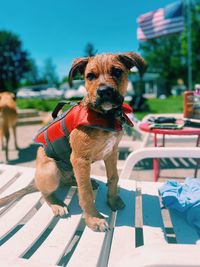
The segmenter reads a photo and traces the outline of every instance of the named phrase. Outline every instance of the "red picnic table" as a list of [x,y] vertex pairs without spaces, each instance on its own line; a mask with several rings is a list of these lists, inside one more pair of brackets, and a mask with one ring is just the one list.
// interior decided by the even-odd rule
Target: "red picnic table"
[[[184,127],[181,129],[165,129],[155,128],[151,128],[151,125],[154,123],[148,122],[141,122],[139,126],[142,131],[154,134],[154,146],[157,147],[158,145],[158,141],[157,137],[158,135],[162,135],[162,142],[161,146],[165,146],[165,136],[168,135],[175,135],[179,136],[188,135],[195,135],[197,136],[196,145],[197,146],[199,146],[200,140],[200,128],[188,127]],[[157,181],[159,177],[159,163],[157,159],[156,158],[153,160],[154,174],[154,181]],[[179,121],[178,119],[177,123],[183,123],[183,121],[181,120]],[[197,173],[197,167],[195,171],[195,177]]]

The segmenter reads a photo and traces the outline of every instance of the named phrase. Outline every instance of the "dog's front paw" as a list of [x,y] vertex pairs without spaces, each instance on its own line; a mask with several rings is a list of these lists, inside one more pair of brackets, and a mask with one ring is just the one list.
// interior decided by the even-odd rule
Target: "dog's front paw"
[[52,204],[51,207],[54,214],[56,216],[64,217],[69,216],[69,212],[67,207],[66,206],[62,206],[57,204]]
[[101,218],[89,216],[85,218],[85,221],[88,227],[92,229],[93,231],[98,232],[105,232],[105,231],[109,230],[109,226],[107,222],[103,216],[101,216]]
[[124,208],[125,206],[125,204],[122,199],[118,196],[112,198],[108,198],[107,203],[113,212],[114,211],[119,210]]

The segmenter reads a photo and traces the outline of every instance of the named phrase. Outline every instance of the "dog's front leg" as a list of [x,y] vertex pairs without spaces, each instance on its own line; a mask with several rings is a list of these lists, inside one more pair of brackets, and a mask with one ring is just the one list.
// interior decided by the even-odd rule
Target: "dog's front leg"
[[90,169],[91,165],[89,160],[80,157],[76,157],[74,153],[72,151],[71,157],[71,161],[73,168],[78,187],[79,201],[79,203],[83,211],[84,216],[87,226],[91,228],[92,230],[97,231],[105,231],[108,229],[108,225],[106,221],[102,215],[97,211],[94,205],[94,199],[91,181],[90,178]]
[[107,202],[111,209],[114,211],[121,209],[125,207],[125,205],[122,199],[118,196],[117,187],[118,181],[119,179],[117,169],[117,161],[118,155],[117,150],[114,150],[110,156],[106,159],[103,161],[105,162],[106,170],[108,181],[108,187]]

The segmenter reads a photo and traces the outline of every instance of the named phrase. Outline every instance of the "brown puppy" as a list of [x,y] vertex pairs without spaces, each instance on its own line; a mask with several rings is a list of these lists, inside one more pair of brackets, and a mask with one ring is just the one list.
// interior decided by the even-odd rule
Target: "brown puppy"
[[[0,93],[0,129],[1,135],[2,149],[5,149],[5,153],[6,161],[8,161],[8,144],[10,135],[9,128],[11,127],[13,130],[15,147],[16,149],[18,148],[16,134],[17,113],[16,108],[16,103],[14,94],[9,92],[2,92],[4,93]],[[4,137],[6,142],[4,144]]]
[[[124,208],[124,203],[117,193],[118,174],[117,171],[117,150],[118,144],[122,136],[122,131],[107,131],[103,129],[97,129],[86,126],[79,126],[70,133],[69,140],[71,148],[70,160],[78,187],[79,198],[79,202],[82,209],[86,223],[90,228],[96,231],[104,231],[108,229],[108,225],[105,219],[95,208],[92,186],[90,178],[90,172],[91,164],[98,160],[104,160],[106,168],[108,183],[107,204],[114,210],[118,210]],[[116,111],[120,109],[122,105],[126,91],[128,80],[128,72],[135,65],[141,72],[145,70],[145,64],[142,58],[135,53],[124,53],[122,54],[103,54],[88,58],[82,58],[75,60],[70,71],[69,76],[70,82],[74,76],[78,72],[84,75],[85,82],[85,86],[87,90],[87,96],[82,100],[81,105],[95,111],[99,114],[102,114],[113,120],[118,119],[120,122],[121,118]],[[61,184],[68,184],[71,182],[72,170],[65,170],[58,166],[53,158],[47,156],[43,147],[39,147],[37,155],[36,164],[35,182],[36,188],[40,190],[46,201],[52,209],[55,215],[63,216],[66,212],[65,206],[56,199],[53,193]],[[19,197],[19,192],[0,200],[0,205],[10,202],[15,196]],[[21,195],[25,195],[27,189],[21,189]],[[34,185],[31,190],[34,191]]]

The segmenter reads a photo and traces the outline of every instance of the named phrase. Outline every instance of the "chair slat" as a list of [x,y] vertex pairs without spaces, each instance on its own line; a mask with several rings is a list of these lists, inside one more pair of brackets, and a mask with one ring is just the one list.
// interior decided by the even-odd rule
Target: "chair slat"
[[171,244],[175,244],[177,243],[176,236],[171,219],[170,213],[168,209],[164,208],[162,203],[162,199],[163,198],[159,197],[161,210],[161,214],[162,216],[163,222],[165,229],[165,234],[167,242]]
[[15,172],[11,171],[12,174],[13,172],[13,176],[18,173],[22,173],[21,174],[16,181],[12,184],[4,191],[2,193],[0,196],[1,197],[3,197],[16,191],[26,186],[32,181],[34,176],[34,172],[35,172],[33,168],[28,168],[19,170],[21,169],[15,168],[16,169]]
[[[82,214],[81,210],[78,206],[78,203],[77,196],[74,202],[70,207],[70,210],[72,210],[72,215],[68,218],[60,219],[54,228],[51,233],[43,243],[41,247],[35,252],[31,258],[31,260],[36,261],[42,262],[46,264],[54,263],[56,264],[64,252],[65,249],[67,245],[69,245],[70,241],[73,237],[78,226],[79,225]],[[44,257],[44,255],[48,255],[48,257]]]
[[22,228],[9,240],[0,248],[0,258],[3,259],[14,259],[18,256],[22,255],[27,249],[31,247],[31,246],[44,231],[51,221],[53,217],[53,214],[51,210],[45,202],[42,206],[32,218],[28,221],[26,225]]
[[0,237],[4,236],[5,234],[16,226],[20,221],[34,206],[41,197],[41,193],[37,192],[25,196],[15,205],[4,214],[2,216],[0,222]]
[[147,182],[142,182],[136,186],[141,186],[142,190],[143,215],[143,229],[144,241],[144,245],[151,244],[165,244],[166,242],[164,232],[164,227],[161,214],[160,207],[158,192],[158,187],[161,186],[161,183]]
[[100,232],[96,233],[87,227],[86,227],[84,231],[84,235],[82,236],[80,241],[72,257],[67,265],[67,266],[72,267],[78,266],[82,266],[84,263],[89,267],[97,266],[98,259],[101,251],[105,235],[105,233]]
[[173,244],[169,245],[149,245],[140,247],[135,250],[129,251],[121,256],[121,259],[116,266],[119,267],[130,267],[134,266],[141,267],[165,267],[169,266],[178,267],[199,267],[200,255],[198,246],[192,245],[178,245]]
[[[82,266],[85,262],[88,267],[91,266],[97,266],[98,261],[101,253],[104,240],[105,236],[105,233],[95,232],[86,227],[82,235],[74,253],[73,254],[67,266]],[[105,178],[98,177],[99,181],[100,187],[97,194],[95,203],[96,203],[97,210],[101,212],[102,214],[107,216],[110,214],[110,210],[106,204],[106,194],[107,190],[106,186],[106,182]]]
[[1,170],[0,177],[0,191],[2,187],[3,187],[18,174],[20,173],[18,169],[19,168],[15,168],[11,167],[10,169],[10,166],[6,168],[5,166],[1,166],[0,164],[0,172]]
[[[33,261],[29,259],[30,260],[20,258],[16,258],[16,259],[9,261],[11,260],[0,260],[0,266],[9,267],[28,267],[26,266],[31,267],[44,267],[44,265],[43,263],[36,261],[38,262]],[[47,265],[45,265],[45,267],[55,267],[55,265],[49,264]]]
[[120,195],[124,202],[125,202],[126,206],[123,210],[117,212],[117,215],[116,222],[113,234],[112,243],[108,265],[108,266],[112,267],[113,266],[117,266],[117,264],[121,257],[124,253],[127,253],[127,247],[131,252],[135,247],[135,197],[136,183],[135,181],[125,180],[120,180],[119,183],[121,188],[120,189]]
[[170,213],[174,231],[176,235],[177,243],[182,244],[196,244],[197,241],[200,240],[200,238],[198,234],[195,229],[188,224],[186,220],[179,215],[172,211]]

